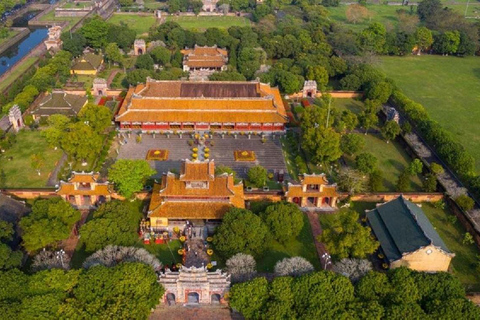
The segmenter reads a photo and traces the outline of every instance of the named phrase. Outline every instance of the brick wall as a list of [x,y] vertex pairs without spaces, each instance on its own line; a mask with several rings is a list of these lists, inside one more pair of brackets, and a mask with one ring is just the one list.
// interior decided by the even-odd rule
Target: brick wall
[[[388,192],[383,193],[369,193],[357,194],[350,197],[351,201],[370,202],[385,202],[390,201],[397,198],[402,195],[408,200],[412,202],[436,202],[442,200],[444,196],[443,193],[410,193]],[[345,193],[340,193],[339,198],[343,200],[349,196]]]

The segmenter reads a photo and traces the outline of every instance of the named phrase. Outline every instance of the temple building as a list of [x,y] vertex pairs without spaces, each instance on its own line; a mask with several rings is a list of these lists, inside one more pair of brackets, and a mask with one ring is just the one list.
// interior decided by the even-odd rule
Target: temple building
[[48,37],[46,41],[44,41],[44,42],[46,46],[47,50],[57,51],[61,49],[63,43],[61,39],[60,40],[61,34],[61,30],[63,29],[59,26],[54,26],[48,29]]
[[391,201],[378,206],[374,210],[367,211],[366,216],[368,222],[374,234],[380,243],[381,251],[385,257],[391,268],[395,268],[405,266],[413,270],[431,272],[448,271],[451,260],[455,255],[447,247],[420,207],[401,196]]
[[111,194],[113,193],[112,186],[107,182],[101,182],[99,179],[100,175],[97,173],[73,172],[71,177],[68,182],[60,181],[60,185],[56,192],[59,195],[66,201],[78,208],[92,208],[104,202],[111,200]]
[[140,84],[129,89],[115,119],[121,130],[138,130],[154,132],[175,131],[221,131],[269,133],[276,132],[284,132],[288,117],[278,88],[273,88],[269,85],[258,82],[212,82],[158,81],[147,78],[146,84]]
[[301,207],[306,207],[329,208],[327,207],[335,208],[338,197],[335,184],[329,184],[325,174],[305,174],[300,177],[300,184],[296,184],[288,183],[285,193],[286,201],[295,203]]
[[54,90],[54,91],[45,95],[45,96],[34,109],[30,112],[34,119],[36,120],[42,117],[48,117],[55,114],[60,114],[64,115],[68,117],[77,117],[80,111],[88,102],[87,97],[73,94],[68,94],[61,90]]
[[225,71],[227,68],[228,58],[228,54],[227,50],[218,48],[216,45],[212,47],[194,45],[196,46],[192,49],[187,49],[180,51],[183,55],[183,71],[190,72],[190,79],[202,78],[203,80],[215,72]]
[[226,212],[232,207],[245,208],[243,188],[243,183],[235,183],[233,175],[224,174],[215,176],[215,165],[213,160],[201,161],[195,161],[185,160],[182,164],[180,175],[170,172],[164,174],[160,183],[156,183],[153,188],[153,192],[148,213],[151,227],[155,230],[164,229],[168,226],[177,225],[184,225],[186,220],[206,220],[215,222],[223,218]]

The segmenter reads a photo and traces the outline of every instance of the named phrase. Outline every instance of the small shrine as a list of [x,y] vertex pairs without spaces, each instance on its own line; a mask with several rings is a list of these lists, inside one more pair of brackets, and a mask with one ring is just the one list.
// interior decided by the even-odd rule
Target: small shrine
[[329,184],[325,174],[305,174],[300,177],[300,184],[296,184],[288,183],[285,193],[286,201],[295,203],[301,207],[313,207],[326,209],[335,208],[338,197],[338,194],[336,188],[336,184]]
[[317,94],[317,84],[315,80],[308,80],[304,82],[304,85],[302,91],[302,97],[305,98],[309,97],[310,98],[315,98]]
[[75,207],[80,208],[90,208],[98,206],[100,204],[111,200],[111,194],[113,193],[112,186],[108,181],[100,181],[100,173],[73,172],[71,178],[66,182],[60,180],[60,185],[56,192],[60,196]]
[[24,127],[24,124],[21,111],[18,105],[14,105],[9,111],[8,115],[8,119],[13,128],[14,131],[17,132]]
[[108,94],[108,85],[106,79],[100,78],[95,78],[93,82],[92,90],[94,96],[107,96]]
[[134,55],[136,56],[143,55],[145,52],[146,54],[146,44],[145,40],[141,39],[136,39],[134,42]]

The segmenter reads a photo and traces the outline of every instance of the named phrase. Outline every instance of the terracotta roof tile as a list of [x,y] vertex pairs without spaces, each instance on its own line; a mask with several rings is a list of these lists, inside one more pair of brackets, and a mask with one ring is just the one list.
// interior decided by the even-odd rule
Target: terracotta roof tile
[[338,194],[335,186],[324,186],[322,192],[315,190],[308,190],[304,193],[301,185],[288,185],[287,191],[285,194],[286,197],[338,197]]
[[218,202],[179,202],[175,201],[171,202],[166,201],[153,211],[149,213],[149,217],[158,217],[176,219],[222,219],[225,214],[232,206],[231,204]]
[[58,195],[90,195],[105,196],[111,194],[111,191],[109,185],[105,184],[97,184],[93,190],[75,189],[74,185],[69,183],[61,182],[60,187],[57,192]]

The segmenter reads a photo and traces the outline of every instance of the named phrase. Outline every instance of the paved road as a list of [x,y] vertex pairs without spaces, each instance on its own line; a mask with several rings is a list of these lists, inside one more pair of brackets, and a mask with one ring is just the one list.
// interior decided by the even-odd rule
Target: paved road
[[47,186],[48,186],[52,187],[57,185],[59,182],[58,178],[58,174],[60,170],[63,166],[66,160],[67,160],[67,156],[64,152],[61,158],[55,168],[52,172],[47,182]]

